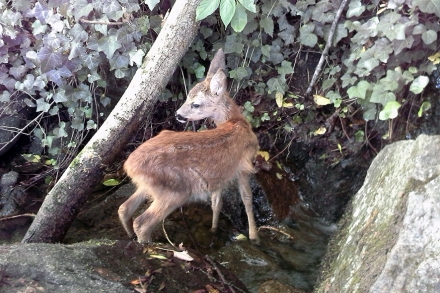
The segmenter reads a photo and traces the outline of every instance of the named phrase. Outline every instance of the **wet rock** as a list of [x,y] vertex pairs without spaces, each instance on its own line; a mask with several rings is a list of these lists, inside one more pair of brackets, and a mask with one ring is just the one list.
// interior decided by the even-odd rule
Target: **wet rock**
[[18,179],[18,172],[11,171],[1,176],[0,188],[1,192],[0,197],[0,217],[4,217],[13,215],[18,214],[21,206],[25,205],[28,197],[24,189],[20,186],[15,186]]
[[[154,254],[144,253],[144,248],[137,243],[126,241],[95,240],[90,242],[71,245],[51,244],[28,244],[0,245],[0,278],[2,282],[0,290],[3,293],[30,292],[79,292],[83,293],[108,292],[133,292],[136,287],[140,292],[187,292],[212,288],[224,292],[229,285],[224,284],[221,279],[242,292],[248,292],[241,282],[239,281],[219,264],[212,263],[204,260],[203,256],[191,250],[190,255],[194,257],[194,261],[188,262],[173,257],[171,252],[160,250],[155,251]],[[160,255],[161,259],[156,258]]]
[[369,169],[364,184],[352,201],[352,208],[344,215],[342,228],[331,244],[320,283],[314,292],[336,292],[341,293],[372,292],[412,292],[425,293],[440,292],[440,160],[440,136],[432,136],[420,135],[417,140],[397,142],[384,148],[374,160]]
[[260,231],[261,245],[254,245],[248,241],[236,241],[221,248],[214,256],[216,260],[224,265],[234,273],[246,286],[252,292],[260,292],[262,284],[269,279],[275,282],[264,285],[265,290],[269,290],[271,284],[275,284],[272,292],[291,292],[282,290],[276,291],[280,284],[286,287],[309,292],[314,288],[318,272],[317,268],[325,252],[329,236],[335,229],[334,225],[328,224],[309,215],[302,210],[293,211],[303,220],[294,222],[287,220],[276,226],[265,226]]
[[0,117],[0,156],[7,152],[18,140],[20,136],[16,131],[10,131],[7,129],[19,129],[23,128],[26,124],[26,120],[30,118],[34,112],[31,108],[27,107],[23,100],[23,98],[19,97],[13,101],[7,102],[0,102],[0,107],[2,110]]
[[269,280],[271,281],[267,281],[260,285],[258,289],[258,293],[305,293],[305,291],[300,290],[287,285],[286,285],[274,280]]

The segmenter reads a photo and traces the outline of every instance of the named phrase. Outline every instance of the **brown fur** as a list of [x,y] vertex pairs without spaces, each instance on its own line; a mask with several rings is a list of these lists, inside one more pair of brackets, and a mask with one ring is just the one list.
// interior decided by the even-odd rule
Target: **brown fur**
[[[242,115],[239,108],[228,95],[226,88],[226,76],[224,72],[224,53],[220,49],[212,61],[206,80],[196,85],[190,92],[187,100],[176,113],[179,120],[193,121],[209,117],[213,119],[217,126],[215,129],[196,132],[175,132],[166,130],[141,145],[132,153],[124,164],[124,168],[128,175],[137,186],[136,192],[124,203],[119,207],[119,216],[124,227],[130,237],[136,236],[140,242],[151,242],[151,234],[155,226],[159,223],[175,209],[191,201],[208,200],[211,194],[213,214],[212,231],[217,230],[218,218],[222,205],[221,190],[233,180],[238,179],[239,189],[247,212],[249,223],[249,235],[252,240],[259,241],[252,209],[252,196],[249,184],[249,174],[255,172],[252,163],[258,150],[258,141],[249,124]],[[150,207],[133,222],[132,217],[138,207],[148,199],[153,199]],[[196,102],[198,107],[193,107]]]

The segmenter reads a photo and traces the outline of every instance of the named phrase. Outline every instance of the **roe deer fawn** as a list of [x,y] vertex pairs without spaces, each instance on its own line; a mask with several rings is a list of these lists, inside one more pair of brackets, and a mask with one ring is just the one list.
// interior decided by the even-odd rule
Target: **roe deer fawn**
[[[249,225],[249,239],[259,242],[252,206],[252,195],[249,183],[249,175],[254,172],[253,162],[258,150],[258,141],[250,126],[241,113],[240,109],[230,97],[227,91],[227,78],[225,74],[225,57],[221,48],[212,61],[205,80],[199,83],[189,92],[187,100],[176,113],[176,118],[181,122],[212,118],[216,125],[215,129],[193,132],[177,132],[165,130],[142,144],[130,155],[124,165],[125,171],[137,186],[136,192],[120,206],[118,213],[122,224],[130,237],[137,236],[139,242],[150,242],[153,228],[174,210],[191,201],[207,201],[211,193],[213,216],[211,231],[216,231],[218,224],[219,214],[222,207],[221,191],[230,182],[237,179],[242,200],[247,214]],[[148,199],[153,199],[147,210],[133,221],[132,217],[138,207]]]

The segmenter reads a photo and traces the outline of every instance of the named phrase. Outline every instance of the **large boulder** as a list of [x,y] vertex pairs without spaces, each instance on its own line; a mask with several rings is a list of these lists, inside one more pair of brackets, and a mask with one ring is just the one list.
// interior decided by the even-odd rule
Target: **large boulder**
[[420,135],[417,140],[396,142],[384,148],[374,160],[368,171],[364,184],[353,199],[352,204],[344,216],[341,229],[330,245],[320,282],[314,292],[333,292],[342,293],[369,292],[373,293],[410,292],[427,293],[440,292],[440,143],[440,136],[432,136]]

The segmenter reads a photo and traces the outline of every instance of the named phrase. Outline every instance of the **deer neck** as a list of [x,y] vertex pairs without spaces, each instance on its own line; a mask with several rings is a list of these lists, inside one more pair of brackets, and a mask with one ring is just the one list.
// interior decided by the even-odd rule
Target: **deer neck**
[[240,109],[237,105],[229,96],[225,95],[224,96],[224,101],[218,109],[217,113],[214,115],[213,119],[215,124],[218,125],[224,123],[229,120],[234,119],[240,118],[243,119],[243,116]]

